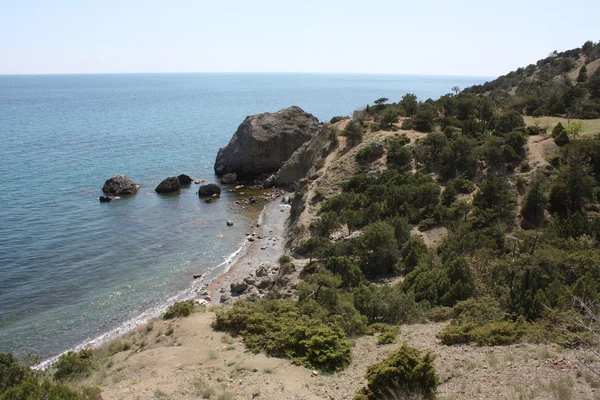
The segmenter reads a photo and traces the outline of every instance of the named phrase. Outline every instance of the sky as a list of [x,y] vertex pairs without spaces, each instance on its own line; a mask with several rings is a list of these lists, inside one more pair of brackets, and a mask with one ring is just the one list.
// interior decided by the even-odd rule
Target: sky
[[179,72],[331,72],[485,76],[498,76],[546,57],[553,50],[566,50],[580,46],[587,40],[600,41],[598,25],[600,1],[510,0],[401,1],[311,0],[297,1],[275,0],[101,0],[0,0],[0,74]]

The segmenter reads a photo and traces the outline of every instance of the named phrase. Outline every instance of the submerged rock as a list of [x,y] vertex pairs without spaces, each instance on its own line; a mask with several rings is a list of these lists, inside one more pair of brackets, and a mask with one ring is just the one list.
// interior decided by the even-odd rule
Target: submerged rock
[[221,189],[218,185],[214,184],[205,184],[207,185],[202,185],[199,187],[198,194],[200,197],[204,197],[216,195],[220,195],[221,191]]
[[265,174],[273,173],[304,143],[316,135],[319,129],[318,119],[296,106],[281,110],[276,113],[265,113],[247,117],[238,128],[227,146],[219,150],[214,167],[216,173],[219,177],[231,173],[236,173],[238,179],[250,179]]
[[134,194],[138,192],[139,186],[134,183],[130,178],[123,174],[119,174],[105,181],[104,185],[102,189],[104,193],[115,195]]
[[180,181],[178,177],[172,176],[174,177],[169,177],[163,180],[155,189],[156,193],[169,193],[176,192],[180,190]]

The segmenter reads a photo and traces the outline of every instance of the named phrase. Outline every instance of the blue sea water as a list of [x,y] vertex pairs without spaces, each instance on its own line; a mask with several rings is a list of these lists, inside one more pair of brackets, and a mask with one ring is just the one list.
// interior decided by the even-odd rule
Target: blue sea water
[[[110,331],[127,329],[163,310],[166,303],[191,296],[196,288],[190,276],[205,272],[209,278],[221,272],[243,241],[246,230],[254,221],[230,208],[234,195],[225,191],[220,201],[207,205],[196,197],[194,184],[177,195],[162,196],[154,193],[154,187],[165,177],[186,173],[195,178],[216,182],[212,168],[218,148],[225,146],[241,121],[249,114],[275,111],[296,104],[325,122],[337,115],[346,115],[382,96],[398,102],[405,93],[415,93],[420,100],[439,97],[455,86],[463,88],[489,79],[476,77],[338,74],[114,74],[106,75],[80,75],[0,76],[0,352],[35,353],[46,359],[83,343],[104,338]],[[117,173],[125,173],[141,186],[139,194],[106,204],[97,202],[104,181]],[[234,219],[234,228],[224,226],[227,219]]]

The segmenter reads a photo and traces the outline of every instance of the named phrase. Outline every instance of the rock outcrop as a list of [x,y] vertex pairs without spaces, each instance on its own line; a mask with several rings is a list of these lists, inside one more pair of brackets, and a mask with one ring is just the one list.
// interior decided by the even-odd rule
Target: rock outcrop
[[185,174],[182,174],[177,177],[181,185],[190,185],[193,181],[193,179],[189,176]]
[[115,195],[119,195],[134,194],[138,192],[139,186],[134,183],[130,178],[122,174],[119,174],[105,181],[102,189],[104,193]]
[[231,173],[236,173],[238,179],[245,180],[275,173],[289,157],[303,144],[315,136],[319,129],[319,121],[313,116],[296,106],[281,110],[276,113],[265,113],[247,117],[240,125],[227,146],[219,150],[214,167],[215,173],[219,176]]
[[155,189],[156,193],[169,193],[176,192],[180,190],[180,181],[178,177],[172,176],[174,177],[169,177],[163,180]]
[[208,184],[204,185],[200,185],[198,192],[199,197],[204,197],[216,195],[220,195],[221,191],[221,189],[218,185],[214,184]]
[[309,141],[305,143],[297,150],[290,157],[281,167],[278,171],[263,182],[265,187],[277,186],[284,187],[288,187],[295,186],[299,180],[305,177],[311,169],[321,159],[327,154],[327,149],[330,144],[327,129],[321,129],[318,134]]

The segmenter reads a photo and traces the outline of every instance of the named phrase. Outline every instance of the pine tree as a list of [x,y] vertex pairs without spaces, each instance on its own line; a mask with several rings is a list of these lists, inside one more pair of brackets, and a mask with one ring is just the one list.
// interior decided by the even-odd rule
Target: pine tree
[[587,69],[585,65],[583,65],[580,70],[577,78],[577,82],[582,83],[586,81],[587,81],[588,77],[587,76]]
[[545,194],[541,176],[535,176],[531,182],[530,189],[522,204],[521,214],[525,224],[525,228],[537,228],[544,222],[544,212],[548,203],[548,199]]

